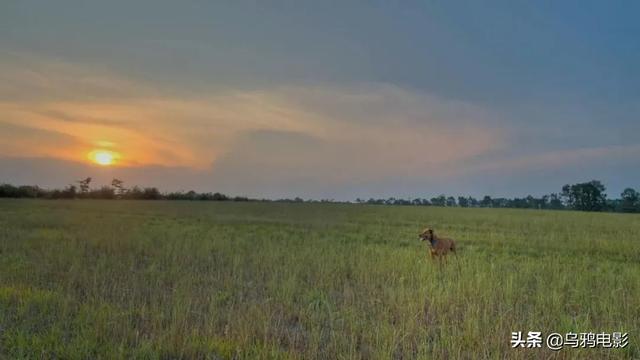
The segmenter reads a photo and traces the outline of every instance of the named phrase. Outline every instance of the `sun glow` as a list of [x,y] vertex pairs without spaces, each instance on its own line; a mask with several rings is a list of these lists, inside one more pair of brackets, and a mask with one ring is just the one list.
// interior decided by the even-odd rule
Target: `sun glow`
[[91,161],[99,165],[104,166],[108,166],[113,165],[119,157],[119,154],[111,151],[105,150],[95,150],[90,152],[88,156]]

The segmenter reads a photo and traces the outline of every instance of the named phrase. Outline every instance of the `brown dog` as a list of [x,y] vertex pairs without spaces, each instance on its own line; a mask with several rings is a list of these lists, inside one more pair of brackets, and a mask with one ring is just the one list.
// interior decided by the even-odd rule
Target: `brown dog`
[[446,238],[442,238],[435,235],[434,231],[430,228],[427,228],[419,234],[419,238],[423,241],[428,241],[430,253],[432,258],[438,257],[440,259],[444,258],[449,252],[456,254],[456,248],[455,243],[453,239]]

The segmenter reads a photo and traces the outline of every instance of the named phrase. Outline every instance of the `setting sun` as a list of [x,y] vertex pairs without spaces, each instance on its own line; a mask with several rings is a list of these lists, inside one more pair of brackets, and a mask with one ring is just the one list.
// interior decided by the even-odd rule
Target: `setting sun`
[[88,156],[91,161],[99,165],[106,166],[113,165],[118,157],[118,154],[111,151],[103,150],[96,150],[91,152]]

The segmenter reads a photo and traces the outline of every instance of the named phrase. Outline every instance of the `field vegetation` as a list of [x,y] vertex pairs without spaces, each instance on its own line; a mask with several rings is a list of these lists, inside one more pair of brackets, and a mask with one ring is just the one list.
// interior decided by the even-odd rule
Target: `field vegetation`
[[[304,359],[567,358],[640,358],[640,216],[632,214],[590,213],[563,211],[299,203],[70,200],[5,200],[0,200],[0,358],[243,358]],[[511,349],[511,331],[571,332],[629,332],[629,345],[623,349],[566,349],[556,352],[544,349]],[[442,266],[428,259],[426,246],[416,235],[427,225],[458,242],[458,256]]]

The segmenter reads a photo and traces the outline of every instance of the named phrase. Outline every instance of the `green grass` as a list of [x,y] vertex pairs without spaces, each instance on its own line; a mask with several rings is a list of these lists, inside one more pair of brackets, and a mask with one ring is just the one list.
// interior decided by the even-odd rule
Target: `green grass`
[[[182,358],[363,359],[420,358],[640,358],[640,215],[540,211],[315,204],[4,200],[0,202],[0,358]],[[511,331],[554,332],[630,332],[630,345],[624,349],[565,349],[556,353],[545,349],[510,349]],[[425,245],[417,239],[417,233],[428,224],[441,234],[458,239],[459,264],[453,259],[443,268],[428,260]]]

